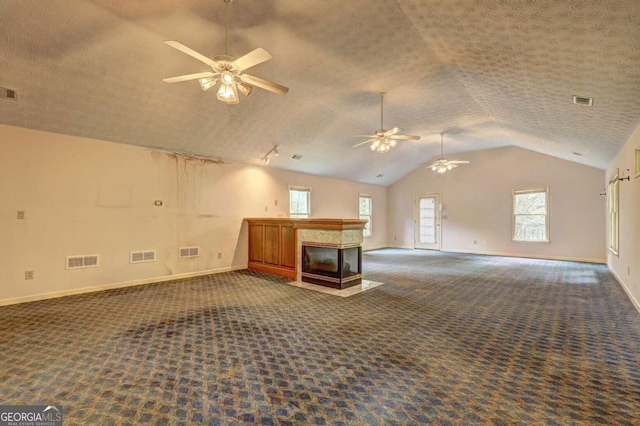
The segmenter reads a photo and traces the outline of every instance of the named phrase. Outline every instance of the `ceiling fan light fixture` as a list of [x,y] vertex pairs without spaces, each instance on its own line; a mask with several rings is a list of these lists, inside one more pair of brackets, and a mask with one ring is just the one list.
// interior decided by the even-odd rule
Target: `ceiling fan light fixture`
[[199,82],[203,91],[205,91],[209,89],[215,85],[216,81],[216,79],[208,77],[207,78],[203,78],[199,79]]
[[244,83],[239,82],[238,81],[237,86],[240,91],[244,96],[248,96],[252,91],[253,87],[249,85]]
[[234,81],[234,76],[231,72],[227,71],[225,71],[221,73],[221,81],[225,84],[229,85],[233,83]]
[[238,95],[236,90],[235,83],[227,84],[221,83],[217,93],[217,98],[222,101],[226,102],[228,104],[234,104],[239,103]]

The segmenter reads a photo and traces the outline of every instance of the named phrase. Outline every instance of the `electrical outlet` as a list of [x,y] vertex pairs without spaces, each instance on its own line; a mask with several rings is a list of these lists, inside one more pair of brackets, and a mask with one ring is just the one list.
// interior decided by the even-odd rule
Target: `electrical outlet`
[[630,275],[630,266],[628,266],[628,275]]
[[278,206],[278,200],[275,200],[274,203],[275,206]]
[[477,244],[477,240],[473,240],[473,244],[476,245]]
[[24,210],[18,210],[17,213],[17,219],[18,219],[22,220],[26,218],[26,214]]
[[217,254],[218,259],[222,259],[223,257],[223,252],[221,251],[220,250]]
[[268,212],[268,206],[265,206],[265,207],[264,211],[267,212]]
[[26,271],[25,272],[25,280],[30,280],[34,279],[34,271],[32,270],[28,270]]
[[161,200],[155,200],[154,203],[155,206],[163,206],[163,201]]

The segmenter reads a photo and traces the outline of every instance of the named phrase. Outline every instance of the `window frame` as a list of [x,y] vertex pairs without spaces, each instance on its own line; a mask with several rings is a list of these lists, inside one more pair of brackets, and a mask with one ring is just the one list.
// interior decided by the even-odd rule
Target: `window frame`
[[[541,188],[535,188],[516,190],[512,190],[512,242],[521,243],[550,243],[550,202],[549,187],[543,187]],[[524,239],[516,239],[516,195],[534,194],[532,193],[545,193],[545,239],[538,240]]]
[[[373,235],[373,229],[372,227],[373,223],[372,218],[373,220],[373,196],[366,194],[358,194],[358,215],[359,219],[368,219],[368,226],[363,229],[363,238],[371,238]],[[363,198],[369,199],[369,211],[370,211],[369,215],[362,215],[360,211],[360,206]]]
[[[289,185],[289,218],[300,219],[311,218],[311,187],[302,186],[296,185]],[[306,217],[304,213],[296,213],[292,212],[291,205],[291,195],[292,191],[305,192],[307,193],[307,210]]]

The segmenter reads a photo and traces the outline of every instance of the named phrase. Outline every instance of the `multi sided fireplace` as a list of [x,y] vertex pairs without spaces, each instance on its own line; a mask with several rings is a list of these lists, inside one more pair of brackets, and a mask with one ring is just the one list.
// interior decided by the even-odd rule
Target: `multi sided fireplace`
[[302,265],[301,278],[303,282],[311,283],[339,289],[347,288],[361,283],[362,279],[361,267],[362,263],[362,258],[361,247],[359,244],[349,245],[341,245],[319,244],[303,242],[302,247]]

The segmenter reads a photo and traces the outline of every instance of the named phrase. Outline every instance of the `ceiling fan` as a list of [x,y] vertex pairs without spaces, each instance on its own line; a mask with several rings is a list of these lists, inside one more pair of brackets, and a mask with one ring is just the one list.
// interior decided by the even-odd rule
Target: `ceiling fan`
[[453,169],[459,164],[466,164],[470,163],[469,161],[453,160],[449,160],[444,158],[443,151],[443,137],[444,133],[440,133],[441,139],[441,156],[426,166],[428,168],[436,172],[441,174]]
[[386,92],[379,92],[381,111],[380,118],[380,129],[376,131],[374,135],[355,135],[355,137],[366,137],[370,139],[353,146],[354,148],[371,142],[370,149],[373,151],[382,153],[387,152],[396,146],[397,140],[419,140],[421,136],[405,135],[398,134],[402,129],[395,127],[389,130],[385,130],[383,124],[383,99]]
[[164,82],[171,83],[198,80],[204,92],[220,81],[220,85],[217,94],[218,99],[229,104],[239,104],[238,90],[246,96],[250,94],[254,86],[277,94],[284,95],[290,90],[286,87],[250,74],[245,74],[244,71],[273,58],[264,48],[258,48],[237,59],[228,55],[228,45],[229,37],[228,33],[229,21],[228,7],[234,0],[223,0],[225,4],[226,26],[225,55],[215,56],[211,59],[176,41],[165,41],[166,44],[210,66],[212,70],[203,72],[167,78],[163,79]]

